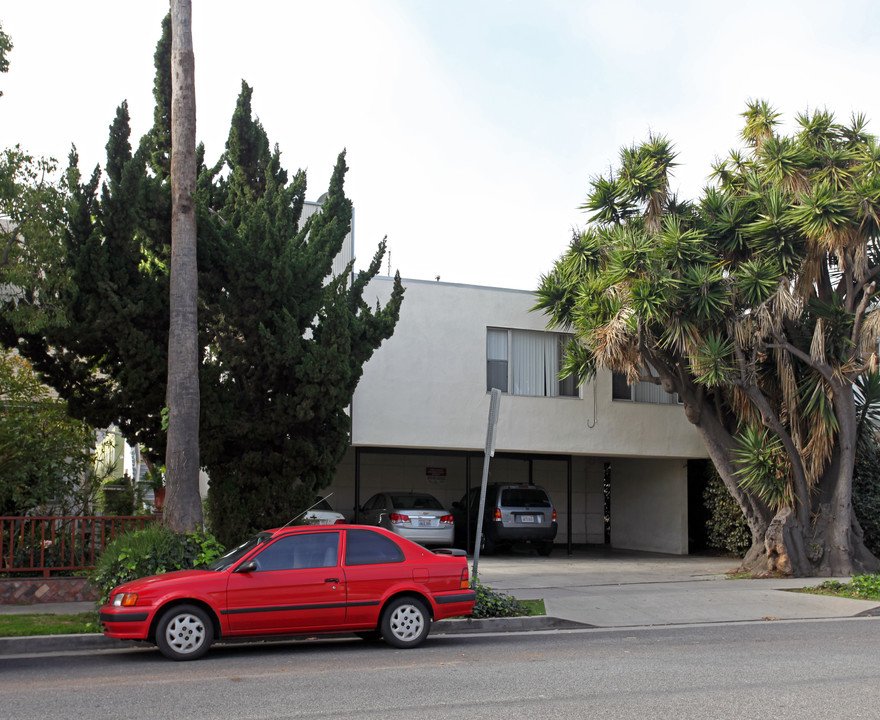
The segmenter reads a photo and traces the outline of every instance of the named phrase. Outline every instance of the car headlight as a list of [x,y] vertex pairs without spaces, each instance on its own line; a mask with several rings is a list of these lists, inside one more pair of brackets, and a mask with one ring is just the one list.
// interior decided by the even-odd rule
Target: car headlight
[[114,596],[112,606],[133,606],[137,604],[138,595],[135,593],[119,593]]

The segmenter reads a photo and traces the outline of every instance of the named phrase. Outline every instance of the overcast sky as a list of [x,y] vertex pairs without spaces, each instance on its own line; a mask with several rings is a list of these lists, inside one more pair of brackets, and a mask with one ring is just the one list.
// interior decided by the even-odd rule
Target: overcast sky
[[[583,224],[588,180],[616,163],[619,148],[656,133],[669,135],[680,154],[674,180],[683,197],[694,197],[706,181],[712,160],[737,145],[742,111],[748,98],[766,98],[792,123],[797,112],[825,106],[843,121],[854,111],[867,114],[872,132],[880,133],[880,94],[878,90],[880,4],[864,1],[737,2],[532,0],[193,0],[198,139],[205,143],[209,164],[221,154],[242,79],[254,88],[253,107],[288,169],[307,168],[311,201],[325,191],[338,152],[348,149],[347,192],[355,204],[355,250],[362,268],[387,234],[392,268],[407,277],[532,290],[566,247],[572,227]],[[103,163],[107,130],[121,101],[128,100],[135,139],[152,124],[153,54],[168,0],[6,0],[0,7],[0,22],[14,44],[8,74],[0,76],[0,142],[64,160],[75,143],[85,170]]]

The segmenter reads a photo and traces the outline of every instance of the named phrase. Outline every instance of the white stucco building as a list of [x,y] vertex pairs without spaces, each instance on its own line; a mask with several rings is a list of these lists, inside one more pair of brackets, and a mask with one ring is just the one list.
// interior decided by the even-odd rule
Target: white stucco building
[[[351,407],[352,424],[351,447],[330,489],[333,507],[348,515],[378,490],[426,489],[448,506],[481,481],[491,386],[503,390],[494,457],[489,468],[491,482],[532,482],[549,490],[559,513],[558,544],[609,543],[614,548],[685,554],[689,545],[689,506],[702,488],[702,477],[689,472],[689,461],[707,457],[702,442],[674,398],[653,385],[630,387],[604,372],[582,388],[557,381],[560,335],[546,332],[546,316],[530,311],[536,300],[532,292],[405,279],[406,292],[397,329],[367,363]],[[364,298],[370,303],[389,300],[393,280],[380,277],[371,283]]]

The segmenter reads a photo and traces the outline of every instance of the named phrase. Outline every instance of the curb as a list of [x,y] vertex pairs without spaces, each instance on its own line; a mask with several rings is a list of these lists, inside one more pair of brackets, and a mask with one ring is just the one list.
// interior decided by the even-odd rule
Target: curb
[[523,616],[519,617],[474,619],[472,618],[443,620],[433,623],[430,634],[452,634],[475,633],[510,632],[573,629],[580,629],[596,627],[592,625],[548,616]]
[[[65,652],[85,652],[103,650],[116,650],[151,646],[143,642],[123,640],[107,637],[99,633],[13,637],[0,637],[0,657],[5,656]],[[587,628],[595,626],[553,617],[543,616],[525,616],[523,617],[474,619],[443,620],[433,623],[430,633],[439,635],[503,632],[514,632]],[[248,639],[235,639],[235,643],[254,642],[265,642],[265,638]],[[225,644],[221,639],[217,644]],[[295,635],[284,639],[293,639]]]

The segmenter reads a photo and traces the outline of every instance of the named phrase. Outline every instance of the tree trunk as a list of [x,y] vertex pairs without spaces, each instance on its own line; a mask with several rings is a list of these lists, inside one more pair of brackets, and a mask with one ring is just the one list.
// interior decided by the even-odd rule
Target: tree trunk
[[848,399],[844,388],[837,391],[842,407],[836,407],[839,417],[852,418],[852,423],[841,419],[838,434],[839,455],[829,465],[819,483],[818,502],[813,505],[811,524],[803,526],[792,508],[783,508],[775,513],[757,498],[739,488],[730,454],[735,441],[709,407],[687,414],[702,436],[710,457],[725,485],[742,509],[752,533],[752,546],[741,563],[740,570],[756,576],[774,575],[807,576],[847,576],[859,573],[874,573],[880,568],[880,562],[865,548],[861,529],[853,512],[851,495],[856,435],[854,410],[847,412],[846,403],[852,401],[852,391],[850,387]]
[[172,42],[172,141],[171,164],[172,214],[172,246],[170,268],[170,313],[167,392],[168,424],[166,459],[166,492],[165,524],[177,532],[194,531],[203,521],[199,484],[199,413],[197,291],[196,221],[194,201],[196,185],[194,57],[191,30],[191,0],[171,0]]

